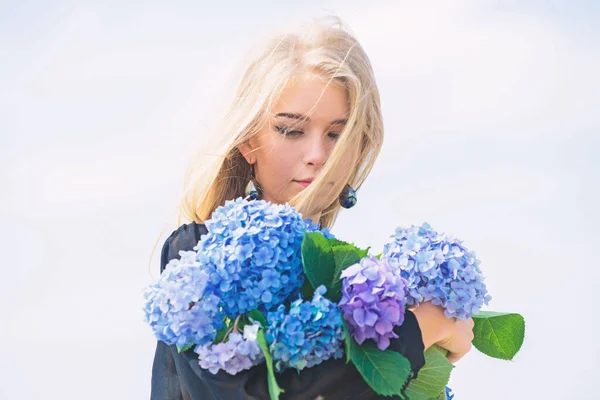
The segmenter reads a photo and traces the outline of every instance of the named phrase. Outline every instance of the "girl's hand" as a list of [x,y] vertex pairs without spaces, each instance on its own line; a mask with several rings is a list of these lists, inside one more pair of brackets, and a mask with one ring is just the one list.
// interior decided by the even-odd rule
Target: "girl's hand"
[[472,348],[473,330],[474,323],[472,319],[464,320],[457,320],[454,318],[447,318],[444,314],[442,307],[431,304],[431,302],[425,302],[411,309],[417,319],[422,335],[425,350],[434,344],[440,346],[448,351],[447,357],[450,362],[454,363],[463,357]]

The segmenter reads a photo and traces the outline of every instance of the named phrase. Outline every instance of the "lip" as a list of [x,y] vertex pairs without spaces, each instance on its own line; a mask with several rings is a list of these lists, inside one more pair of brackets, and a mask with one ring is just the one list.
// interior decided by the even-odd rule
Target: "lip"
[[313,179],[308,179],[304,180],[296,180],[294,181],[305,188],[309,186],[312,183]]

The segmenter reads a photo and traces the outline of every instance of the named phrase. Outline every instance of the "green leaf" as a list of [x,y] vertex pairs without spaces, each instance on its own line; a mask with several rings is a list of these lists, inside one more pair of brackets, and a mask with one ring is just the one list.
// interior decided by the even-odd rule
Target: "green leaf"
[[343,245],[332,248],[335,262],[335,269],[332,281],[328,286],[328,291],[325,296],[336,303],[341,299],[342,281],[340,277],[342,271],[349,266],[359,262],[361,258],[358,250],[352,245]]
[[301,289],[303,299],[312,299],[314,294],[315,289],[314,289],[312,285],[308,279],[305,279],[305,281]]
[[367,249],[362,249],[352,244],[358,255],[361,259],[368,256],[370,247],[366,248]]
[[196,345],[192,344],[187,345],[182,347],[179,347],[179,345],[176,345],[178,352],[178,353],[182,353],[194,347]]
[[507,313],[491,312],[481,312],[472,316],[474,323],[473,331],[474,335],[473,345],[481,352],[491,357],[506,360],[512,360],[520,349],[524,341],[525,325],[524,319],[520,314],[514,313]]
[[417,378],[412,380],[405,390],[405,394],[411,399],[435,399],[439,398],[441,392],[444,391],[449,379],[453,366],[446,358],[446,351],[436,346],[432,346],[424,352],[425,358],[425,365],[419,370]]
[[277,382],[275,376],[272,357],[270,353],[268,345],[263,330],[259,329],[257,336],[257,341],[265,357],[266,364],[268,372],[268,388],[271,400],[278,400],[280,394],[285,391],[279,387]]
[[267,320],[263,313],[257,309],[255,309],[248,312],[248,317],[260,323],[262,327],[266,327],[267,325]]
[[351,245],[350,243],[334,238],[330,238],[332,239],[328,239],[328,241],[331,247],[334,248],[332,247],[342,246]]
[[342,321],[343,330],[344,336],[344,345],[346,356],[346,364],[350,362],[351,358],[351,354],[352,338],[350,335],[346,325],[345,321]]
[[339,277],[342,271],[349,266],[359,262],[362,258],[359,249],[352,245],[346,245],[344,246],[338,246],[333,248],[333,253],[336,267],[334,274],[334,280],[339,280]]
[[351,339],[350,352],[350,358],[365,381],[377,394],[385,396],[397,395],[404,398],[401,390],[411,371],[410,362],[398,352],[391,350],[382,351],[377,348],[376,344],[369,340],[359,345]]
[[321,285],[329,285],[332,281],[335,268],[335,262],[331,246],[326,238],[318,232],[305,233],[301,247],[303,265],[305,273],[311,284],[315,289]]
[[435,397],[430,399],[431,400],[447,400],[447,398],[445,388],[439,395]]
[[338,239],[332,238],[327,240],[332,248],[343,246],[352,246],[357,251],[360,256],[360,258],[366,257],[370,248],[369,246],[367,249],[362,249],[355,245],[355,244],[343,241]]

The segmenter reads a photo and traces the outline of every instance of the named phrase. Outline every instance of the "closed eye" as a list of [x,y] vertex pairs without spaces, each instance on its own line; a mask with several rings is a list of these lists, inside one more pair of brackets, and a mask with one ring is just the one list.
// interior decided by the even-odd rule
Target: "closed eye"
[[329,132],[328,135],[328,137],[334,140],[337,140],[340,136],[341,134],[338,132]]
[[289,136],[299,136],[303,134],[305,132],[298,130],[294,130],[288,127],[279,126],[275,126],[275,130],[282,134],[282,135]]

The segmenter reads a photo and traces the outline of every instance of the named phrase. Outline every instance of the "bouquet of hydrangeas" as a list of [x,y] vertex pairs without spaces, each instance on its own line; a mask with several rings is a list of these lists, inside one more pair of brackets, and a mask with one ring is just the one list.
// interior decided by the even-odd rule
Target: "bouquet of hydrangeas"
[[206,224],[208,233],[202,237],[193,251],[181,251],[180,258],[169,261],[160,279],[145,290],[145,319],[158,339],[185,351],[193,348],[201,367],[215,374],[221,369],[232,375],[263,362],[267,363],[270,396],[276,400],[282,391],[277,384],[276,374],[287,368],[309,368],[331,358],[341,358],[345,352],[347,362],[352,362],[368,384],[379,394],[415,399],[451,399],[446,387],[452,367],[441,350],[434,346],[425,352],[426,364],[417,378],[404,388],[410,374],[410,364],[400,353],[388,350],[390,339],[397,338],[394,328],[403,324],[406,308],[428,301],[443,307],[447,316],[460,319],[475,318],[473,346],[493,357],[511,360],[523,343],[524,321],[519,314],[477,312],[490,301],[476,257],[458,240],[436,232],[427,223],[420,227],[398,228],[382,254],[376,257],[352,244],[336,239],[327,231],[307,221],[291,206],[238,199],[218,208]]

